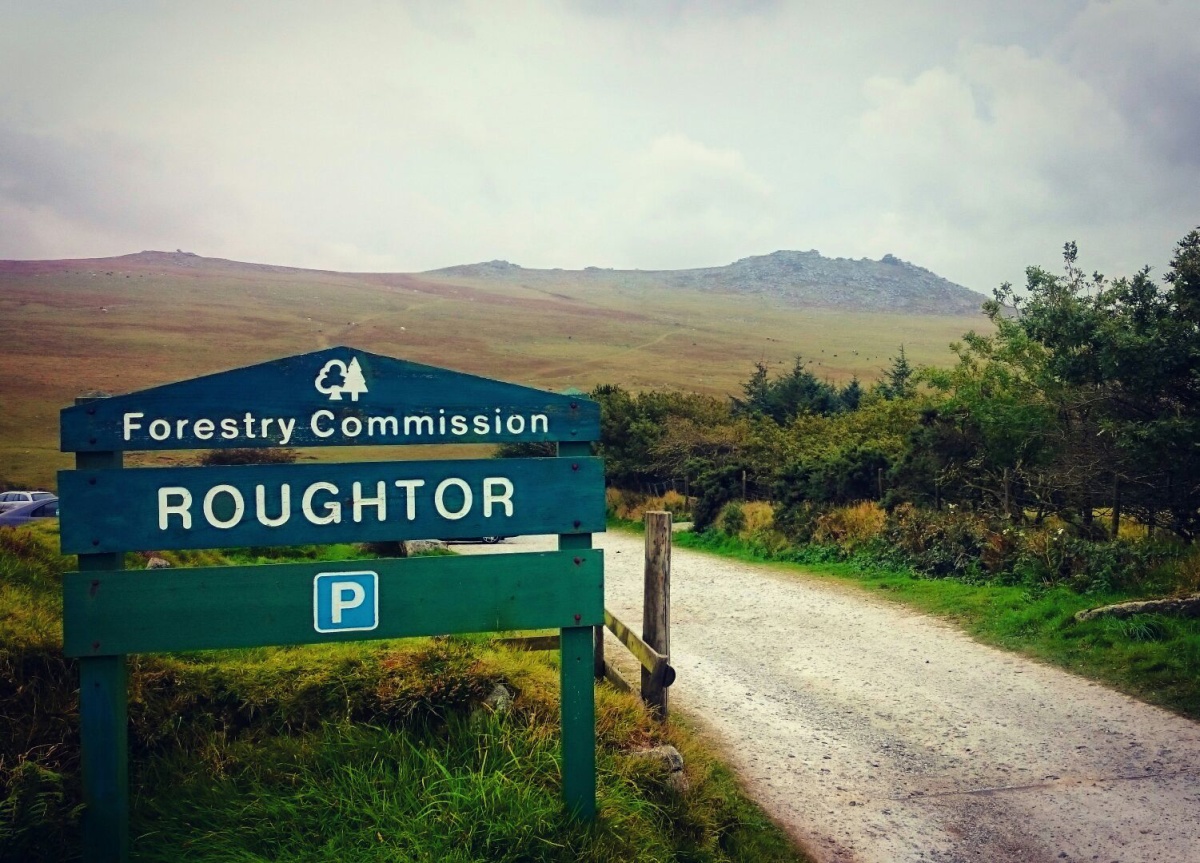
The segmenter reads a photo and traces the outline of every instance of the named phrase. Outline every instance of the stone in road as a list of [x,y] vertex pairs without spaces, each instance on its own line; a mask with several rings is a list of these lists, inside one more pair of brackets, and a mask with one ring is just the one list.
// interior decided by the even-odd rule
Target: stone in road
[[[673,553],[671,654],[679,678],[670,691],[672,709],[684,711],[709,729],[755,799],[820,861],[887,863],[906,861],[1022,863],[1069,861],[1200,863],[1200,725],[1056,669],[974,642],[955,628],[848,586],[675,548]],[[606,551],[606,605],[619,617],[640,632],[643,553],[642,537],[614,531],[595,538]],[[528,537],[509,541],[499,548],[516,551],[553,548],[553,537]]]

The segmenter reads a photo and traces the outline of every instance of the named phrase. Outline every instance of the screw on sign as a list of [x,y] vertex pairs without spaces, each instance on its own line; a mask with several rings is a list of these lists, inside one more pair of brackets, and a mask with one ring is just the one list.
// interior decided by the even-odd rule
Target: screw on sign
[[[80,571],[64,576],[64,651],[80,659],[85,863],[125,861],[129,853],[126,658],[131,653],[314,643],[508,629],[558,628],[562,654],[563,796],[567,808],[586,819],[595,815],[595,756],[592,627],[603,624],[603,552],[591,549],[591,533],[604,530],[603,467],[589,452],[599,433],[599,409],[595,403],[338,346],[128,394],[82,400],[61,412],[61,447],[76,454],[76,469],[59,473],[63,551],[79,554]],[[123,556],[128,551],[506,535],[557,533],[560,551],[506,555],[504,567],[493,566],[486,556],[359,561],[183,569],[152,573],[123,571]],[[558,458],[260,465],[235,467],[122,469],[124,451],[244,447],[385,445],[556,441]]]

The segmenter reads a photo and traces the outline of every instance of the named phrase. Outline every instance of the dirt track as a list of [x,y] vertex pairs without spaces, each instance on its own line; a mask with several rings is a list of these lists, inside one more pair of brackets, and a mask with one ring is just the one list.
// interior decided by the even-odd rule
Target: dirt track
[[[711,732],[756,799],[821,861],[986,861],[990,863],[1053,861],[1200,863],[1200,725],[1049,667],[974,642],[951,627],[852,588],[675,548],[672,580],[672,662],[680,676],[671,691],[672,708],[685,711]],[[621,532],[596,537],[606,552],[607,606],[640,632],[643,539]],[[508,540],[498,549],[512,551],[552,548],[549,536]]]

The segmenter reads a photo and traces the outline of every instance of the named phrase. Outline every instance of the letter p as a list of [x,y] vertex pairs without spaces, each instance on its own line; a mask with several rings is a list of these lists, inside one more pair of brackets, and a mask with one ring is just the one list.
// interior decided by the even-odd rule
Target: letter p
[[331,587],[332,594],[331,605],[331,622],[335,624],[342,624],[344,611],[360,607],[365,600],[366,592],[364,587],[356,582],[332,582]]

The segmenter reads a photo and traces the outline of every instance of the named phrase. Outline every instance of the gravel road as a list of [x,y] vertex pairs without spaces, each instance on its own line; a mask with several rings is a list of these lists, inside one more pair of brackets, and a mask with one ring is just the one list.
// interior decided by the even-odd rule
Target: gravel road
[[[670,691],[672,710],[682,710],[710,732],[755,799],[820,861],[1033,863],[1037,861],[1200,862],[1200,725],[1063,672],[977,643],[949,625],[873,597],[856,588],[675,548],[672,575],[672,660],[679,678]],[[606,553],[606,605],[640,633],[643,538],[615,531],[595,538]],[[553,537],[522,537],[494,547],[454,546],[460,553],[553,549]]]

